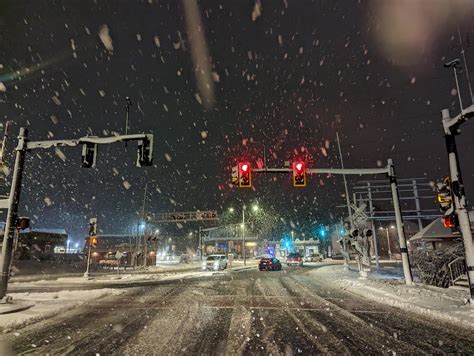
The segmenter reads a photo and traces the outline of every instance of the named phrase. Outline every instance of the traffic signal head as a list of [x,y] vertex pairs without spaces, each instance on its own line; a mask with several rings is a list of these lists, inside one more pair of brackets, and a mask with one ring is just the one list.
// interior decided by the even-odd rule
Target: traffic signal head
[[89,224],[89,236],[95,236],[97,233],[97,219],[95,218],[91,218]]
[[448,177],[444,179],[442,183],[437,183],[437,198],[439,205],[441,211],[444,212],[448,211],[452,206],[453,202],[453,193],[451,183],[451,181],[449,177]]
[[446,215],[442,217],[443,226],[446,228],[455,229],[459,226],[458,225],[457,216],[454,214],[449,214],[451,215]]
[[82,167],[87,168],[96,167],[97,151],[98,145],[93,143],[84,143],[82,149]]
[[232,169],[231,181],[233,185],[238,185],[239,183],[239,167],[237,166],[233,166]]
[[30,218],[28,217],[19,217],[16,224],[16,229],[19,230],[24,230],[29,228],[30,226]]
[[96,248],[97,246],[97,244],[98,240],[96,236],[91,236],[90,239],[90,243],[91,247]]
[[137,167],[150,166],[152,166],[153,162],[153,135],[148,135],[147,133],[146,137],[141,140],[138,141],[137,159],[136,164]]
[[306,170],[304,162],[300,161],[294,161],[293,164],[293,186],[296,187],[302,187],[306,186]]
[[252,185],[251,168],[250,163],[246,162],[240,162],[238,166],[238,171],[239,187],[244,188],[250,188]]

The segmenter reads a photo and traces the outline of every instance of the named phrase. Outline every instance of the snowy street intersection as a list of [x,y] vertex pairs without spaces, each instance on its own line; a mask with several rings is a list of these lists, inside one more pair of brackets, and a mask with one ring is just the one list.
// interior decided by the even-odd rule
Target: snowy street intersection
[[[182,273],[183,277],[129,282],[110,286],[109,293],[101,286],[76,285],[76,298],[90,297],[75,306],[26,326],[3,331],[1,349],[17,353],[52,354],[204,354],[314,354],[323,352],[384,354],[395,352],[399,354],[468,353],[474,351],[474,340],[471,329],[448,324],[442,321],[371,300],[353,292],[350,283],[342,287],[334,282],[332,271],[342,266],[313,266],[298,268],[286,268],[277,272],[260,272],[254,268],[230,273]],[[67,292],[61,291],[55,297],[61,300]]]

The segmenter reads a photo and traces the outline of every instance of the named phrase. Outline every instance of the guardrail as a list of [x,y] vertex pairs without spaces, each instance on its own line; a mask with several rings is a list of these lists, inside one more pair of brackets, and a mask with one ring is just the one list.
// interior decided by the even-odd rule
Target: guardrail
[[448,268],[450,273],[451,283],[451,285],[453,285],[467,273],[465,261],[464,257],[458,257],[452,261],[448,264]]

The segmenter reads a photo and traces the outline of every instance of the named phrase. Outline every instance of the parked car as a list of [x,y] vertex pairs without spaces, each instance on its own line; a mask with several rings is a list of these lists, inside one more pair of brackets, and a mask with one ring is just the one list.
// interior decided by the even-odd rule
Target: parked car
[[322,256],[318,254],[313,254],[306,256],[304,259],[305,262],[321,262],[322,260]]
[[266,270],[270,270],[274,271],[277,270],[281,270],[282,268],[281,262],[276,258],[269,258],[265,257],[260,259],[259,264],[259,270],[261,271]]
[[289,253],[286,259],[287,266],[298,266],[302,267],[303,265],[303,259],[300,253]]
[[219,270],[223,270],[227,268],[228,260],[226,255],[222,254],[223,255],[219,255],[215,254],[217,255],[211,255],[206,258],[206,262],[205,260],[202,265],[202,270],[206,271],[209,270],[217,271]]

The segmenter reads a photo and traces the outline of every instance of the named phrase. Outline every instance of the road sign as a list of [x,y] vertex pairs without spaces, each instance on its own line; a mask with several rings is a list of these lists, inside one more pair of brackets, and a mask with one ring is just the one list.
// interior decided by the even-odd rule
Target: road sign
[[116,251],[115,257],[118,261],[119,260],[124,256],[124,254],[118,251],[117,253]]

